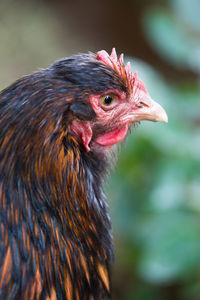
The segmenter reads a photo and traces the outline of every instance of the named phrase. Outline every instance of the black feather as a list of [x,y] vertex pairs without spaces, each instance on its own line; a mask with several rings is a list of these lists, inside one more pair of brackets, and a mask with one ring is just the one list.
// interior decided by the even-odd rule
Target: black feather
[[109,167],[108,159],[105,154],[93,151],[87,153],[71,133],[67,130],[72,118],[77,118],[81,120],[95,120],[96,116],[87,99],[90,94],[97,94],[111,89],[126,90],[126,85],[116,72],[99,61],[94,54],[82,54],[59,60],[48,68],[29,75],[17,81],[0,93],[0,240],[0,300],[36,299],[43,300],[55,294],[59,300],[87,300],[91,297],[96,300],[103,299],[110,294],[110,266],[114,260],[110,220],[107,203],[103,188],[103,183]]

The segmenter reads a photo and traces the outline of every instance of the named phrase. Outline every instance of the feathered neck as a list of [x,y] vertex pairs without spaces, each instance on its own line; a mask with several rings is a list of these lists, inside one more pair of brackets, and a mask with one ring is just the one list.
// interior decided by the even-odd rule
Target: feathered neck
[[[7,176],[1,177],[0,195],[1,199],[1,218],[4,229],[8,231],[8,224],[14,237],[21,236],[21,242],[15,245],[21,254],[19,264],[24,265],[24,271],[23,278],[28,277],[30,273],[37,277],[42,290],[38,288],[34,291],[40,294],[45,293],[51,297],[55,293],[58,299],[89,299],[92,295],[96,300],[110,293],[110,264],[113,259],[113,251],[110,220],[102,185],[102,181],[106,168],[106,160],[92,152],[88,153],[82,152],[79,145],[71,135],[67,134],[63,137],[54,137],[54,144],[59,151],[46,147],[46,155],[42,154],[20,162],[19,155],[17,161],[13,160],[11,166],[13,175],[9,180]],[[31,284],[26,280],[26,289],[31,289]],[[2,238],[9,248],[9,246],[5,234]],[[26,299],[20,290],[18,294]],[[20,272],[18,282],[22,281]],[[16,258],[12,257],[12,262]]]

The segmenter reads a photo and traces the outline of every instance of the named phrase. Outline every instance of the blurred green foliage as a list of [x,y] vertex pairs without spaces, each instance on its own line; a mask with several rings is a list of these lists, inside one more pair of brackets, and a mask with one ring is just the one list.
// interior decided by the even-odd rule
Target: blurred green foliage
[[[106,187],[109,197],[116,250],[116,262],[113,273],[113,299],[133,300],[195,300],[200,299],[200,88],[199,84],[200,74],[200,0],[162,0],[148,1],[143,0],[147,5],[142,15],[141,24],[144,34],[153,48],[168,64],[177,68],[193,71],[196,75],[197,80],[191,79],[179,81],[166,79],[151,66],[135,58],[129,58],[133,71],[137,70],[145,83],[152,98],[160,103],[167,111],[169,118],[169,124],[157,124],[146,122],[142,122],[137,129],[133,129],[130,137],[123,146],[117,166]],[[71,36],[70,30],[64,28],[48,5],[24,2],[19,8],[17,1],[0,2],[0,57],[7,57],[1,61],[0,84],[2,88],[17,78],[39,67],[44,67],[60,56],[67,56],[83,42],[83,38]],[[66,45],[63,41],[71,41]],[[143,1],[137,1],[140,6]]]

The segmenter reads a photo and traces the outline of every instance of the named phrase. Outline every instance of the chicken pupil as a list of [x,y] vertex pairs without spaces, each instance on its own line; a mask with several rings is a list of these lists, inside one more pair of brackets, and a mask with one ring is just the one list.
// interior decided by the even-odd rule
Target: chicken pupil
[[104,99],[104,103],[107,105],[111,104],[113,100],[113,98],[109,95],[107,95]]

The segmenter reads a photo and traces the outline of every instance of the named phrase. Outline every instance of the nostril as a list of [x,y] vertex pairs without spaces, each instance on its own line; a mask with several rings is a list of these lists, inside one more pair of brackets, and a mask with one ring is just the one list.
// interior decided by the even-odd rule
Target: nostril
[[138,107],[140,108],[145,107],[149,107],[147,108],[151,107],[146,103],[142,101],[140,101]]

